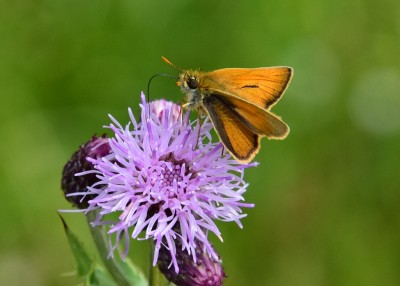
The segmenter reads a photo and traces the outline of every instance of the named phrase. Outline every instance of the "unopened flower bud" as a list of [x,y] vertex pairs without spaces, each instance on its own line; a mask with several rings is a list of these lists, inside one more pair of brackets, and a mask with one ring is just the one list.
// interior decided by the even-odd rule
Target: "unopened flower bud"
[[75,176],[76,173],[93,170],[93,164],[86,160],[88,157],[97,159],[107,155],[111,149],[108,143],[108,139],[104,135],[101,137],[93,136],[92,139],[80,147],[71,157],[64,167],[62,175],[62,180],[61,185],[66,199],[78,208],[83,209],[87,208],[90,195],[82,199],[82,196],[68,196],[71,194],[85,191],[87,187],[93,185],[97,180],[96,176],[93,172],[83,176]]
[[197,246],[195,255],[198,260],[194,263],[193,256],[188,254],[187,250],[182,250],[181,243],[177,239],[176,248],[176,258],[179,268],[178,274],[174,269],[174,267],[169,267],[171,263],[171,255],[169,250],[163,245],[159,251],[158,266],[160,270],[169,281],[174,283],[178,286],[217,286],[222,285],[223,279],[225,276],[221,262],[215,260],[206,253],[203,249],[203,243],[199,241],[196,241]]

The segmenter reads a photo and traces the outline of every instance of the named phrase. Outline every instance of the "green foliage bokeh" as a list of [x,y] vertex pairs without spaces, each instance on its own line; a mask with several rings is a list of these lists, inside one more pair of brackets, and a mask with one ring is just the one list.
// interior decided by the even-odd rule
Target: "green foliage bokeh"
[[[156,73],[178,73],[159,59],[163,54],[180,67],[210,70],[226,67],[251,67],[285,65],[294,67],[294,78],[282,101],[273,109],[292,127],[289,137],[283,142],[263,140],[261,151],[256,158],[262,165],[247,172],[246,178],[250,185],[245,199],[257,205],[243,221],[243,231],[233,224],[220,224],[225,243],[215,242],[216,249],[221,253],[227,275],[226,285],[400,285],[400,279],[400,154],[400,2],[394,0],[372,1],[303,1],[217,1],[44,0],[40,1],[0,1],[0,8],[0,158],[1,226],[0,247],[0,285],[78,285],[72,274],[74,262],[56,210],[72,208],[64,199],[60,187],[61,169],[71,154],[95,133],[104,133],[102,126],[109,123],[109,112],[122,122],[128,121],[127,106],[131,106],[137,115],[140,91],[146,91],[148,78]],[[159,78],[152,83],[151,97],[182,101],[182,96],[171,78]],[[80,233],[91,253],[95,254],[82,213],[64,215],[74,233]],[[143,242],[134,245],[130,256],[147,258],[147,245]],[[141,266],[146,267],[146,262],[139,258]]]

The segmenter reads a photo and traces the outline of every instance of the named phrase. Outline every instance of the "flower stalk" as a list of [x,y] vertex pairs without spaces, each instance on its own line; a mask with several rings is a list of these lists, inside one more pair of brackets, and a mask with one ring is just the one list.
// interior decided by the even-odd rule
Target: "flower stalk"
[[106,233],[103,226],[98,226],[92,227],[91,222],[95,219],[98,214],[98,210],[94,210],[86,213],[86,218],[89,225],[90,232],[95,243],[96,247],[103,262],[105,266],[114,279],[117,284],[123,286],[133,286],[133,284],[129,282],[130,278],[129,275],[120,264],[116,263],[119,258],[109,259],[108,237],[106,237]]
[[153,266],[152,259],[153,261],[154,253],[154,242],[153,244],[150,240],[149,244],[150,244],[149,250],[150,249],[149,269],[149,285],[152,286],[160,286],[162,282],[162,275],[158,267]]

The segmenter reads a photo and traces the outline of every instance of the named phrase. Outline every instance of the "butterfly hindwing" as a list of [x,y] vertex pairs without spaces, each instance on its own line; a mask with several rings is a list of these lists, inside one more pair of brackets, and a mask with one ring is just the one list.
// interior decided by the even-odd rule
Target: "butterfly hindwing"
[[250,161],[258,151],[260,147],[260,136],[252,130],[250,126],[246,124],[246,120],[233,109],[230,106],[223,98],[216,95],[209,95],[203,98],[203,105],[207,112],[219,137],[226,148],[237,160],[244,162]]
[[253,132],[266,137],[270,139],[283,139],[287,136],[289,132],[289,128],[279,117],[275,115],[270,111],[264,110],[253,104],[243,100],[235,96],[230,95],[221,93],[222,94],[214,95],[222,100],[232,109],[240,116],[242,117],[245,122],[253,131]]

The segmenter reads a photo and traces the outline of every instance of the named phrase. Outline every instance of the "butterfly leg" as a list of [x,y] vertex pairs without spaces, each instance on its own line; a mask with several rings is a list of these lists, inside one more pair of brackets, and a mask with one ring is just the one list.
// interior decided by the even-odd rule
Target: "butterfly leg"
[[200,133],[202,125],[202,123],[200,113],[198,113],[198,124],[197,122],[198,129],[197,136],[196,145],[193,150],[195,150],[198,146],[198,145],[200,138]]
[[179,117],[181,117],[182,122],[183,120],[183,109],[186,109],[189,105],[189,103],[184,103],[186,104],[180,104],[180,108],[181,106],[180,110]]

